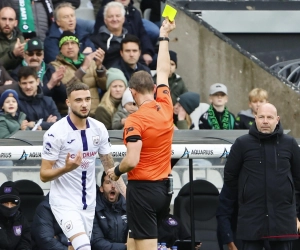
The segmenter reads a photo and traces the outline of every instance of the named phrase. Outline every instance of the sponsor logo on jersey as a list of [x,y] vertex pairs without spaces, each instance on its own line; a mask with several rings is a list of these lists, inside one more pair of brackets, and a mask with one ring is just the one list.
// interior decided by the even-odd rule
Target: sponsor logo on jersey
[[68,222],[65,222],[64,226],[66,231],[68,232],[72,230],[73,228],[72,222],[70,221],[66,221]]
[[14,233],[16,236],[20,236],[22,233],[22,225],[18,225],[20,226],[13,226]]
[[[97,154],[96,150],[95,152],[84,152],[83,154],[83,158],[92,157],[96,155]],[[74,159],[76,155],[77,154],[72,154],[71,153],[70,158]]]
[[100,144],[100,136],[98,135],[96,136],[92,136],[93,143],[96,147],[97,146]]
[[11,158],[11,153],[1,153],[0,156],[0,158]]

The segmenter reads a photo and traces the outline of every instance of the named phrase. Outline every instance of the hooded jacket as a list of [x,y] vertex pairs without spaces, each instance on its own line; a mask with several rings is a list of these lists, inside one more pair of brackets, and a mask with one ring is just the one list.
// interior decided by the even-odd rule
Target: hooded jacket
[[[44,41],[44,49],[45,47],[44,54],[44,62],[49,63],[55,60],[57,55],[59,55],[60,52],[59,47],[59,40],[62,34],[57,24],[53,23],[51,26],[49,31]],[[95,51],[95,47],[94,45],[89,38],[89,34],[79,25],[77,24],[75,29],[75,33],[79,40],[80,46],[79,45],[80,52],[84,52],[82,51],[87,47],[91,47],[93,51]]]
[[26,116],[23,112],[19,112],[19,114],[14,117],[10,114],[7,114],[0,112],[0,138],[7,138],[9,137],[19,130],[20,130],[21,124],[26,118]]
[[[129,34],[134,35],[140,39],[141,45],[141,49],[142,55],[144,54],[148,54],[152,56],[154,55],[154,49],[152,44],[150,38],[144,28],[140,12],[133,6],[133,1],[132,1],[125,7],[125,21],[123,25],[123,29],[124,28],[127,30]],[[94,34],[98,34],[101,27],[101,26],[105,25],[104,20],[104,7],[102,7],[99,11],[97,15],[95,24],[94,29]]]
[[126,202],[124,197],[120,194],[117,203],[111,203],[104,198],[103,194],[99,191],[99,187],[97,187],[97,191],[96,206],[92,236],[91,245],[92,249],[99,249],[122,250],[126,250],[127,248],[125,244],[127,240],[128,229],[126,211]]
[[[51,210],[49,202],[49,196],[47,195],[44,201],[41,202],[36,209],[35,215],[32,222],[31,227],[31,233],[33,242],[36,244],[36,250],[42,249],[45,250],[68,250],[68,241],[61,228],[58,224]],[[56,238],[53,237],[56,236]]]
[[23,214],[18,211],[17,212],[13,217],[6,218],[1,213],[0,216],[0,250],[31,250],[31,242],[30,229],[29,224]]
[[283,134],[283,130],[279,121],[273,133],[267,134],[259,132],[255,123],[250,127],[249,134],[239,137],[232,146],[224,170],[224,183],[230,188],[238,192],[238,202],[239,206],[237,228],[237,239],[248,240],[259,240],[265,238],[272,240],[287,240],[298,239],[298,237],[293,237],[290,235],[297,235],[296,222],[297,212],[299,204],[300,180],[300,150],[295,139],[288,135]]
[[255,118],[253,114],[251,109],[247,109],[249,110],[243,110],[240,112],[238,114],[236,118],[236,122],[238,129],[250,129],[251,125],[255,122]]
[[109,31],[105,25],[101,26],[98,33],[91,36],[91,40],[94,44],[96,48],[96,49],[100,48],[105,51],[105,56],[103,61],[103,65],[108,69],[114,64],[121,58],[120,51],[120,45],[122,40],[128,32],[127,29],[123,28],[121,36],[115,36]]
[[52,98],[47,96],[44,96],[40,85],[38,85],[38,88],[36,96],[26,96],[23,92],[19,87],[17,91],[19,96],[19,109],[26,114],[27,119],[29,122],[32,121],[36,122],[40,119],[43,118],[43,122],[42,122],[41,126],[43,130],[48,130],[51,126],[54,123],[50,122],[47,122],[47,120],[50,115],[57,116],[57,121],[61,119],[61,116]]

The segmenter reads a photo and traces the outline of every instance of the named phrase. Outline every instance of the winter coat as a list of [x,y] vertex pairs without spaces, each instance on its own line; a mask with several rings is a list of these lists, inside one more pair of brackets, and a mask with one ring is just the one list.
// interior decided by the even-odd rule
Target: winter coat
[[121,250],[126,250],[127,248],[125,244],[127,241],[128,227],[127,223],[126,206],[126,202],[124,197],[120,194],[117,203],[110,203],[97,188],[97,193],[95,214],[93,228],[92,232],[91,247],[92,250],[100,249]]
[[24,38],[19,30],[16,28],[13,33],[13,37],[9,40],[1,31],[0,34],[0,61],[3,66],[6,70],[12,70],[16,68],[21,62],[24,59],[21,57],[16,57],[13,53],[14,47],[17,41],[17,38],[19,38],[21,43],[24,43]]
[[26,116],[23,112],[19,112],[19,114],[14,117],[10,114],[7,113],[7,114],[1,112],[0,115],[0,138],[7,138],[9,137],[19,130],[20,130],[21,124],[26,118]]
[[236,122],[238,129],[250,129],[251,125],[255,122],[255,118],[253,114],[251,109],[247,109],[249,110],[243,110],[240,112],[238,114],[236,118]]
[[[177,98],[182,94],[186,92],[188,92],[188,90],[185,85],[185,84],[180,75],[173,73],[171,77],[168,78],[168,81],[171,95],[173,106],[177,103]],[[153,79],[156,84],[157,75],[155,75],[154,74]]]
[[151,75],[151,73],[150,68],[145,65],[144,65],[140,63],[138,61],[135,69],[133,69],[127,64],[125,62],[123,59],[124,58],[120,58],[117,63],[116,63],[111,67],[113,68],[117,68],[121,70],[124,74],[127,80],[128,81],[129,81],[133,73],[143,70],[147,72]]
[[[56,103],[66,102],[65,101],[67,98],[65,85],[63,84],[61,84],[58,86],[53,87],[55,88],[49,89],[47,85],[50,80],[51,80],[52,74],[56,71],[53,65],[49,64],[46,64],[45,75],[44,73],[43,79],[40,79],[40,84],[42,87],[43,94],[46,96],[50,96]],[[16,69],[11,72],[11,76],[17,81],[18,81],[18,73],[22,65],[19,65]]]
[[257,129],[256,124],[252,125],[249,131],[249,134],[239,137],[232,146],[224,170],[224,183],[230,188],[238,192],[238,201],[239,207],[237,229],[237,239],[248,240],[259,240],[263,237],[270,238],[270,240],[284,240],[299,239],[289,235],[297,235],[296,222],[298,206],[299,206],[300,180],[300,170],[299,166],[300,158],[300,150],[295,139],[288,135],[283,134],[283,130],[279,122],[273,133],[269,134],[260,133]]
[[[18,86],[18,82],[13,79],[6,70],[3,66],[0,66],[0,96],[4,91],[8,89],[12,89],[16,90]],[[3,84],[7,81],[12,81],[12,84],[6,85]]]
[[[43,42],[46,36],[46,33],[49,29],[51,25],[52,21],[50,22],[48,15],[48,12],[45,7],[42,1],[40,0],[33,0],[31,5],[34,19],[36,37],[39,37]],[[20,17],[20,11],[19,0],[10,0],[14,8]],[[54,11],[53,5],[51,0],[49,0],[49,2],[51,6],[52,11]]]
[[19,96],[19,109],[26,114],[26,118],[29,122],[33,121],[36,122],[40,119],[43,118],[43,122],[41,124],[42,130],[47,130],[51,127],[53,123],[51,122],[47,122],[47,120],[50,115],[57,116],[57,121],[61,119],[61,116],[52,98],[47,96],[43,95],[42,89],[39,84],[38,87],[37,95],[33,97],[33,96],[27,97],[19,87],[17,91]]
[[[59,40],[62,34],[57,24],[53,23],[50,28],[49,32],[48,32],[44,41],[44,48],[45,46],[44,55],[44,60],[47,64],[55,60],[57,55],[59,55],[60,52],[59,47]],[[87,47],[91,47],[93,51],[95,51],[95,47],[94,45],[89,38],[89,34],[86,32],[84,28],[77,24],[75,29],[75,33],[77,36],[79,40],[80,44],[80,52],[84,52],[82,51]]]
[[6,218],[8,217],[3,217],[0,213],[0,250],[31,250],[31,242],[30,227],[28,221],[20,211],[16,211],[18,212],[12,217]]
[[[62,55],[58,55],[55,61],[50,63],[57,69],[62,65],[66,67],[66,71],[62,80],[62,83],[65,85],[71,81],[76,80],[76,79],[83,82],[88,85],[90,90],[91,96],[91,115],[94,116],[96,108],[99,104],[99,97],[98,88],[101,88],[102,90],[106,90],[106,77],[105,72],[99,73],[96,71],[97,67],[95,61],[92,61],[90,67],[87,69],[85,74],[81,69],[77,69],[74,65],[66,61]],[[63,103],[58,104],[59,111],[63,114],[67,114],[67,106],[65,102],[61,102]]]
[[100,48],[105,51],[105,55],[103,63],[104,66],[108,69],[114,64],[121,58],[120,51],[120,45],[122,40],[128,32],[127,29],[123,28],[122,35],[118,37],[117,37],[110,33],[110,32],[104,24],[103,26],[101,26],[98,34],[95,34],[90,37],[91,41],[95,44],[96,49]]
[[[125,8],[126,12],[125,13],[125,21],[123,25],[123,29],[124,27],[128,32],[128,34],[134,35],[140,39],[141,45],[141,49],[142,55],[144,54],[148,54],[152,56],[154,55],[154,49],[152,44],[150,38],[144,28],[140,12],[134,7],[132,2],[126,7]],[[104,20],[104,7],[102,7],[99,11],[97,15],[95,24],[94,29],[94,34],[98,34],[101,27],[101,26],[105,25]]]
[[123,104],[119,104],[117,112],[113,115],[112,122],[112,129],[115,130],[120,130],[124,128],[124,126],[121,122],[121,121],[123,118],[127,118],[129,115],[129,113],[125,110],[124,109],[122,105]]
[[[36,246],[36,250],[42,249],[45,250],[68,250],[68,241],[61,228],[58,224],[51,210],[48,196],[46,196],[44,201],[41,202],[36,209],[36,210],[31,227],[31,231],[32,239]],[[56,236],[56,238],[53,237]]]

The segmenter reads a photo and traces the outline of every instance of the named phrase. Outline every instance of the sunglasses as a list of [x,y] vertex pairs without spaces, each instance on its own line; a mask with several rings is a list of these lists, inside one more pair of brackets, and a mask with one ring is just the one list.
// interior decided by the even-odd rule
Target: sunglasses
[[29,51],[25,53],[29,56],[33,56],[35,54],[37,56],[42,56],[43,54],[43,52],[41,51],[30,51],[29,53]]

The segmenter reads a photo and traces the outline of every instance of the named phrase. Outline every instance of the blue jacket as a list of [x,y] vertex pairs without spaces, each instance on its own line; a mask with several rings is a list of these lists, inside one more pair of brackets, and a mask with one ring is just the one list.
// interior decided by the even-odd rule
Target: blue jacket
[[[61,38],[61,33],[57,24],[53,23],[51,26],[49,31],[44,41],[44,48],[45,46],[44,55],[44,60],[47,64],[55,60],[60,51],[59,50],[59,45],[58,47],[59,41],[60,36]],[[82,51],[87,47],[91,47],[93,51],[95,51],[95,47],[94,45],[89,38],[89,34],[85,32],[85,31],[82,27],[77,24],[75,29],[75,33],[77,36],[79,40],[80,44],[80,52],[84,52]]]
[[43,118],[43,122],[42,122],[41,126],[43,130],[48,130],[51,126],[54,123],[50,122],[47,122],[47,120],[50,115],[57,116],[57,120],[61,120],[61,116],[52,98],[44,95],[42,91],[42,89],[39,84],[38,87],[37,95],[33,97],[29,97],[24,94],[20,88],[19,86],[17,90],[19,97],[19,110],[26,114],[26,118],[29,122],[32,121],[36,122],[40,119]]
[[[128,32],[128,34],[131,34],[136,36],[140,39],[141,45],[141,49],[142,55],[145,54],[149,54],[152,56],[155,54],[153,46],[149,37],[147,33],[144,28],[140,12],[133,6],[132,2],[124,9],[126,10],[125,19],[123,26]],[[94,29],[94,34],[98,34],[101,26],[105,25],[104,20],[103,11],[104,13],[104,7],[102,7],[99,11],[97,15],[95,24]]]
[[[51,210],[48,196],[46,196],[44,201],[41,202],[36,209],[35,215],[32,222],[31,227],[31,233],[32,239],[36,246],[37,247],[32,249],[54,250],[68,250],[68,242],[66,237],[63,233],[61,228],[58,224]],[[56,236],[56,238],[53,237]]]
[[103,194],[99,191],[99,187],[97,187],[97,191],[96,206],[94,222],[92,234],[92,238],[91,242],[92,250],[104,249],[115,250],[126,250],[127,248],[125,244],[127,240],[128,229],[126,211],[126,202],[124,197],[120,193],[119,200],[115,203],[111,203],[104,198]]

